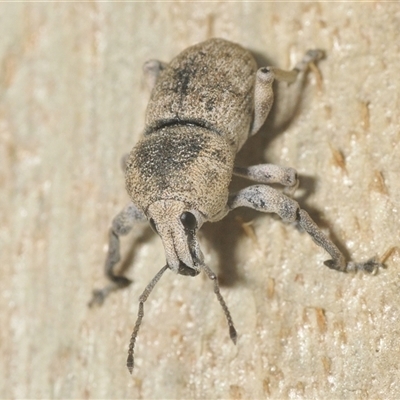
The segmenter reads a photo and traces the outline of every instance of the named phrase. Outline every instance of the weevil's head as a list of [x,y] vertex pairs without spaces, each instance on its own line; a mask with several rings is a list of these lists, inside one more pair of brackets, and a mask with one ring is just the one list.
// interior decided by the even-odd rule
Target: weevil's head
[[196,276],[200,271],[199,266],[203,261],[203,257],[196,234],[203,222],[203,218],[201,214],[195,210],[187,211],[185,204],[179,201],[171,200],[160,200],[150,205],[147,212],[151,226],[156,233],[161,237],[164,247],[168,266],[173,271],[182,275]]
[[177,273],[194,276],[199,273],[198,265],[202,262],[202,254],[197,241],[196,232],[205,221],[214,221],[223,217],[227,212],[228,186],[231,180],[234,158],[230,147],[222,137],[206,129],[190,125],[163,128],[144,136],[131,152],[127,162],[126,177],[126,188],[134,204],[146,214],[152,226],[160,236],[164,245],[168,266]]

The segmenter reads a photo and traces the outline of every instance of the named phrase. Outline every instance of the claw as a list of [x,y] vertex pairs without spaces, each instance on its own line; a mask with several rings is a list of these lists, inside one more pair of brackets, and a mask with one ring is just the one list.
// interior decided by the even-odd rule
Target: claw
[[358,270],[364,271],[372,275],[376,275],[378,272],[380,268],[384,268],[384,264],[380,263],[376,257],[374,257],[369,260],[363,263],[361,263],[349,262],[347,266],[346,271],[350,272],[351,271],[360,271]]
[[99,306],[101,306],[104,302],[105,299],[109,293],[109,290],[106,288],[102,289],[99,289],[93,290],[92,294],[92,298],[88,304],[88,305],[90,308],[96,305]]
[[107,296],[113,291],[129,286],[132,282],[131,280],[125,277],[121,276],[111,275],[113,276],[109,278],[112,279],[112,283],[108,285],[101,289],[97,289],[93,290],[92,298],[88,304],[91,309],[94,305],[101,306],[104,302]]

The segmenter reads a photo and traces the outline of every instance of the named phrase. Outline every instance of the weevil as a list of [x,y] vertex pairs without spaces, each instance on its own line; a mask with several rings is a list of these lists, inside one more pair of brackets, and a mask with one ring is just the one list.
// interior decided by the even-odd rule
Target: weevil
[[[321,247],[332,257],[323,264],[332,269],[343,272],[361,270],[372,272],[381,267],[375,257],[364,263],[347,262],[335,244],[323,233],[305,210],[301,209],[296,201],[267,184],[276,183],[294,192],[299,182],[295,169],[268,164],[245,167],[235,166],[235,157],[248,138],[258,132],[270,112],[274,100],[273,80],[293,82],[304,77],[309,65],[323,58],[323,51],[310,50],[291,72],[269,67],[258,68],[255,60],[251,53],[239,45],[222,39],[211,39],[186,49],[168,64],[153,60],[144,64],[144,70],[152,89],[146,113],[145,128],[142,137],[130,153],[125,163],[126,189],[132,201],[113,219],[109,235],[109,247],[104,270],[111,284],[101,290],[96,290],[91,304],[101,303],[110,291],[128,286],[131,280],[115,273],[114,268],[120,259],[119,238],[129,232],[137,222],[148,220],[154,231],[160,236],[165,250],[166,264],[154,277],[140,296],[138,315],[130,341],[127,362],[128,369],[132,373],[134,362],[133,358],[135,342],[144,313],[144,304],[153,288],[167,269],[181,275],[196,277],[202,270],[213,282],[215,293],[227,319],[231,340],[236,343],[237,335],[230,312],[220,292],[217,276],[205,263],[196,233],[206,221],[216,222],[238,207],[248,207],[265,213],[275,213],[285,221],[296,223]],[[234,193],[229,193],[228,187],[234,174],[258,183]]]

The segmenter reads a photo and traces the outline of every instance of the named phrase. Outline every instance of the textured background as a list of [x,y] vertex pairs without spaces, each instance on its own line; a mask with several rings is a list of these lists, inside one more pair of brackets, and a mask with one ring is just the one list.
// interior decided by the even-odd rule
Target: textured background
[[210,266],[220,273],[223,292],[240,336],[236,347],[230,341],[224,316],[213,294],[211,283],[202,275],[194,279],[166,273],[148,301],[136,351],[136,367],[132,377],[125,367],[127,347],[137,310],[137,297],[165,260],[161,243],[148,229],[138,229],[122,243],[129,275],[135,282],[128,289],[112,295],[102,308],[87,309],[92,289],[105,284],[102,272],[110,220],[127,201],[119,158],[135,144],[142,130],[148,92],[140,69],[144,61],[153,57],[168,61],[185,47],[213,36],[225,37],[257,52],[262,59],[287,69],[311,47],[326,49],[327,57],[308,78],[300,107],[285,129],[264,130],[247,144],[239,158],[244,165],[266,161],[297,168],[302,177],[297,199],[350,257],[360,260],[385,253],[399,244],[400,218],[400,92],[400,5],[376,1],[368,3],[180,3],[24,3],[0,5],[0,327],[0,398],[324,398],[328,399],[393,398],[400,397],[399,250],[387,254],[387,268],[376,276],[339,274],[322,266],[327,256],[307,236],[269,215],[237,210],[223,222],[204,227],[203,250]]

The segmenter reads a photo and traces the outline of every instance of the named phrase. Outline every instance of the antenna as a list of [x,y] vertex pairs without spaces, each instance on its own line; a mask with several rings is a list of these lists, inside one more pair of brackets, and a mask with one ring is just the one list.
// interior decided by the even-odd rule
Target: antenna
[[209,279],[213,281],[214,285],[214,291],[221,306],[223,310],[227,320],[229,328],[229,333],[230,337],[234,344],[236,344],[237,338],[237,333],[235,328],[233,322],[231,315],[227,306],[220,292],[219,286],[218,279],[215,273],[205,264],[201,264],[202,269],[203,268]]
[[138,315],[131,337],[129,345],[127,361],[127,367],[131,375],[134,367],[134,357],[133,357],[136,338],[138,334],[139,330],[144,314],[144,304],[153,289],[165,271],[169,267],[166,264],[154,277],[147,286],[139,298],[139,304]]

